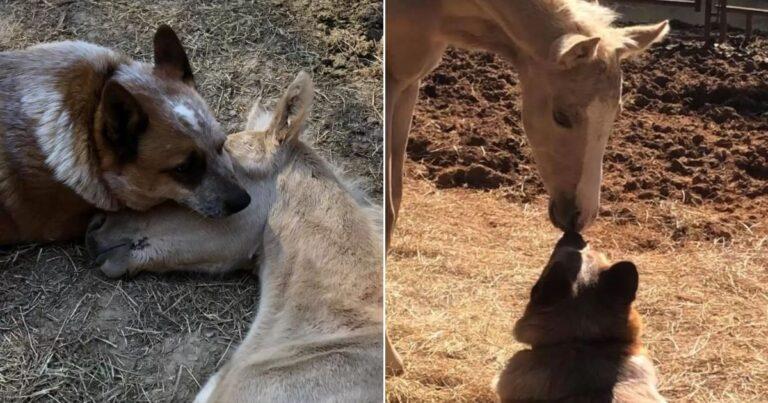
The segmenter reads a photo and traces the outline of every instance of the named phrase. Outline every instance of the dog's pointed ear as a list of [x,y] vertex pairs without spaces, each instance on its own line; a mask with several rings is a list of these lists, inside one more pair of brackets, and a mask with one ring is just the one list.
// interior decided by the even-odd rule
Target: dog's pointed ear
[[303,129],[310,110],[312,105],[314,93],[314,86],[311,77],[307,73],[302,71],[297,76],[293,82],[288,88],[276,106],[269,129],[270,135],[274,136],[275,140],[279,143],[296,140]]
[[164,24],[159,26],[154,36],[154,52],[155,70],[159,73],[173,79],[178,79],[193,86],[194,82],[192,70],[188,59],[180,40],[170,26]]
[[556,40],[552,45],[550,58],[559,68],[568,69],[594,59],[598,45],[601,40],[601,37],[589,37],[579,34],[565,34]]
[[578,273],[578,268],[574,265],[559,261],[555,261],[551,265],[537,282],[531,292],[531,302],[538,305],[551,305],[573,295],[573,284]]
[[632,262],[627,261],[623,261],[615,264],[600,273],[599,278],[599,289],[601,294],[609,300],[624,304],[629,304],[635,300],[639,279],[637,268]]
[[620,33],[625,39],[624,44],[616,50],[620,60],[639,53],[645,50],[653,44],[664,39],[670,29],[668,19],[656,24],[642,25],[620,28]]
[[106,142],[121,163],[132,161],[138,155],[138,145],[141,134],[145,132],[149,123],[148,116],[134,96],[124,87],[115,80],[108,80],[102,92],[101,102],[102,108],[102,134]]

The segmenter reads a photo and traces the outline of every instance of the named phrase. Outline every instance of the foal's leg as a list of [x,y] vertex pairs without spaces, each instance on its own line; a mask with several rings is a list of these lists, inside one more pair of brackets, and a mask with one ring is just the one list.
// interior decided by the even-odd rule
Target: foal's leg
[[402,179],[406,148],[415,104],[418,96],[419,81],[414,81],[398,94],[393,94],[392,98],[388,97],[389,103],[387,107],[392,111],[391,118],[387,128],[387,153],[386,158],[387,162],[386,185],[387,196],[386,227],[386,246],[388,251],[392,232],[394,228],[402,198]]
[[195,213],[184,208],[171,205],[163,205],[146,212],[128,211],[98,216],[93,219],[86,235],[86,243],[100,270],[106,275],[113,278],[136,274],[142,271],[164,272],[169,271],[190,271],[220,273],[242,267],[250,261],[257,245],[254,228],[256,224],[250,222],[248,210],[230,217],[214,220],[201,218]]
[[[386,248],[389,249],[391,234],[394,227],[401,202],[402,194],[403,167],[408,137],[414,108],[418,95],[419,81],[415,81],[398,94],[388,98],[387,110],[391,112],[391,119],[388,125],[387,142],[387,175],[386,188],[387,192],[386,231]],[[387,336],[386,341],[386,367],[388,373],[396,375],[403,372],[402,360]]]

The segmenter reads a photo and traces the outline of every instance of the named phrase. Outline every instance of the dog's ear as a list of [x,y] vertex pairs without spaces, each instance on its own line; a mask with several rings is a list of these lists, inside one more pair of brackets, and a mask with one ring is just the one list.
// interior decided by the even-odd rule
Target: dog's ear
[[599,276],[599,288],[600,294],[610,301],[614,301],[623,304],[628,304],[634,301],[638,287],[639,277],[636,266],[632,262],[622,261],[601,272]]
[[181,42],[171,27],[167,25],[163,24],[157,30],[154,36],[154,53],[155,69],[158,73],[173,79],[178,79],[193,86],[194,82],[191,66]]
[[551,305],[573,295],[573,285],[579,269],[578,265],[571,264],[560,261],[554,261],[551,265],[537,282],[531,292],[531,302],[537,305]]
[[302,71],[297,76],[293,82],[288,88],[278,103],[273,114],[269,129],[269,133],[279,143],[296,140],[303,129],[308,115],[311,108],[314,94],[314,87],[311,77],[307,73]]
[[149,121],[146,113],[136,99],[125,87],[113,80],[109,80],[104,87],[102,94],[102,101],[103,137],[116,155],[119,162],[123,163],[131,161],[137,157],[139,137],[147,128]]

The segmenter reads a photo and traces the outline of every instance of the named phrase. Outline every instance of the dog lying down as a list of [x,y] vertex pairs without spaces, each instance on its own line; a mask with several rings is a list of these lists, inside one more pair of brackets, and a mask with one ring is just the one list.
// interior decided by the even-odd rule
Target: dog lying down
[[633,305],[638,285],[638,273],[634,264],[626,261],[610,265],[603,255],[590,250],[581,236],[575,233],[566,233],[558,242],[547,266],[532,290],[530,300],[522,317],[516,323],[514,329],[515,339],[532,347],[514,354],[498,377],[497,390],[502,402],[666,402],[656,389],[657,380],[655,370],[640,341],[641,320]]
[[228,136],[224,147],[236,162],[236,177],[252,196],[252,201],[246,209],[230,217],[213,220],[204,218],[184,208],[164,205],[144,213],[126,211],[99,217],[92,222],[87,237],[88,246],[102,271],[111,278],[146,271],[188,270],[218,273],[236,268],[249,268],[260,276],[260,301],[256,317],[246,337],[227,363],[209,380],[197,397],[196,402],[303,402],[310,401],[365,402],[381,401],[383,394],[383,335],[382,254],[379,217],[380,210],[338,178],[331,166],[310,147],[299,139],[312,102],[313,86],[308,74],[300,73],[271,113],[257,104],[251,110],[245,131]]

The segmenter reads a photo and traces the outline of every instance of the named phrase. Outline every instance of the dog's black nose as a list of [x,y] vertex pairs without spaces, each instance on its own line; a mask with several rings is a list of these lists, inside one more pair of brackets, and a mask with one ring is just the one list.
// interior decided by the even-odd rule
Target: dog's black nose
[[226,215],[231,215],[241,211],[247,207],[251,203],[251,198],[249,194],[245,191],[242,190],[224,200],[224,208]]
[[580,250],[584,249],[587,245],[585,241],[582,236],[578,233],[574,231],[566,231],[557,243],[556,248],[565,247],[569,247],[575,249]]

